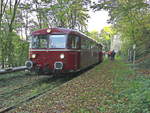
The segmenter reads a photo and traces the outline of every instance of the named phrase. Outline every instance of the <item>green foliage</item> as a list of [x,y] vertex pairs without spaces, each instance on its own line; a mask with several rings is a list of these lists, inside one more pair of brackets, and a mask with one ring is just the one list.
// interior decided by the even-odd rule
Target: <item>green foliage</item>
[[99,107],[98,108],[99,112],[104,113],[106,112],[106,108],[101,106]]
[[137,57],[148,53],[150,52],[150,35],[149,28],[150,30],[149,21],[150,15],[149,10],[149,6],[150,5],[146,4],[145,0],[110,0],[104,1],[106,0],[102,0],[98,2],[100,3],[94,5],[93,7],[95,10],[99,10],[103,9],[108,10],[110,17],[111,17],[109,21],[110,22],[114,25],[114,27],[119,34],[121,35],[122,43],[122,52],[126,54],[127,56],[127,52],[129,48],[131,49],[134,43],[135,44],[136,44]]
[[101,36],[105,38],[106,40],[110,40],[112,36],[114,36],[116,33],[115,29],[111,27],[104,27],[102,31]]
[[23,40],[21,40],[19,36],[15,36],[13,40],[14,49],[13,56],[13,61],[12,59],[13,63],[13,64],[18,65],[24,65],[25,62],[28,58],[28,51],[29,45],[27,41]]
[[[59,0],[55,1],[49,0],[43,0],[39,2],[36,1],[30,2],[30,10],[29,7],[27,10],[27,5],[25,4],[29,4],[27,1],[27,3],[23,3],[21,4],[22,6],[21,10],[24,10],[24,12],[30,12],[32,15],[35,11],[36,13],[36,17],[38,21],[32,19],[34,18],[30,16],[31,20],[29,18],[29,14],[27,17],[24,17],[30,20],[31,21],[34,27],[35,28],[28,28],[32,30],[33,30],[47,27],[62,27],[74,29],[78,29],[82,31],[85,30],[86,30],[87,25],[86,23],[89,17],[88,10],[87,6],[90,4],[90,0],[84,1],[86,0],[71,0],[73,1],[67,0]],[[26,23],[29,24],[30,26],[30,23]]]
[[73,113],[91,113],[88,109],[84,108],[86,109],[82,108],[78,110],[76,110],[78,111]]
[[98,42],[102,43],[104,47],[103,48],[104,51],[109,51],[110,49],[111,38],[112,38],[116,33],[115,29],[111,26],[109,27],[104,27],[102,31],[101,32],[95,31],[87,32],[86,34],[90,37],[97,41]]
[[110,50],[111,40],[111,39],[116,33],[115,29],[111,26],[112,27],[104,27],[102,31],[101,32],[101,37],[103,38],[101,38],[103,45],[104,43],[105,51],[109,51]]
[[100,42],[100,33],[97,31],[93,31],[89,32],[86,32],[87,35],[92,38],[98,42]]
[[4,38],[3,36],[1,43],[1,47],[0,54],[1,52],[0,56],[1,54],[0,60],[3,64],[2,63],[3,67],[14,66],[24,65],[24,63],[27,59],[28,53],[28,42],[21,40],[19,36],[14,32],[13,32],[8,34],[8,38],[6,37]]
[[9,2],[5,1],[2,0],[0,6],[1,4],[0,14],[3,14],[0,17],[0,65],[2,68],[7,67],[13,66],[16,65],[24,65],[24,62],[27,58],[27,49],[28,49],[27,45],[28,45],[27,43],[22,41],[15,31],[19,30],[17,28],[21,26],[21,23],[18,22],[17,17],[18,16],[20,16],[20,11],[18,9],[19,3],[20,5],[20,0],[15,0],[13,3],[12,0],[9,0]]

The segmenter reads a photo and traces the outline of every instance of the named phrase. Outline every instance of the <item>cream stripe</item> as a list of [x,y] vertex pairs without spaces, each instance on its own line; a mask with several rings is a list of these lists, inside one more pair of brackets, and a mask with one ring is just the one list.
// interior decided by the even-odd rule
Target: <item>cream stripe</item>
[[49,49],[51,50],[47,49],[30,49],[30,51],[76,51],[80,52],[82,50],[78,50],[68,49]]

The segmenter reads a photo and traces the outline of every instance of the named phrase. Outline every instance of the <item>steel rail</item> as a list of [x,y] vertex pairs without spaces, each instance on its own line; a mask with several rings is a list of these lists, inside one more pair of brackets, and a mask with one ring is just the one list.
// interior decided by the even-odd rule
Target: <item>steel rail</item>
[[16,67],[3,69],[0,69],[0,74],[4,74],[13,72],[26,70],[28,68],[25,66],[19,66],[21,67]]

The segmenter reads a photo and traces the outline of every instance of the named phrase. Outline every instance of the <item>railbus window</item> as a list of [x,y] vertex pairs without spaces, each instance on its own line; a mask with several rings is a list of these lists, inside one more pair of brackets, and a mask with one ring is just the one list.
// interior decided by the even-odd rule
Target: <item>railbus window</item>
[[49,35],[49,48],[65,48],[66,47],[66,43],[67,37],[66,35]]
[[71,36],[70,37],[70,41],[71,39],[70,44],[72,49],[78,49],[79,47],[79,42],[80,38],[77,36],[73,35]]
[[66,46],[66,42],[67,36],[65,35],[37,35],[39,36],[34,36],[32,37],[32,41],[31,48],[65,48]]
[[47,48],[48,44],[47,37],[46,35],[41,35],[37,36],[33,36],[32,39],[32,43],[31,47],[34,48]]
[[83,36],[81,39],[81,49],[86,49],[86,40]]

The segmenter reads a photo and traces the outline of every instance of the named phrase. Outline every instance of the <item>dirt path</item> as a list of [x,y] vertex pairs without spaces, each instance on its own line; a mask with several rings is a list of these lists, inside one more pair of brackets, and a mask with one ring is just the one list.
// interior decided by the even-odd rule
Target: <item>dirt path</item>
[[107,112],[110,113],[112,112],[108,105],[109,101],[105,101],[110,99],[111,98],[110,89],[113,93],[113,90],[112,85],[115,78],[121,75],[120,70],[128,70],[122,65],[122,62],[118,61],[113,61],[115,62],[109,61],[105,61],[105,62],[86,72],[80,76],[64,84],[50,92],[46,93],[45,95],[38,98],[30,102],[23,105],[12,111],[10,112],[12,113],[16,112],[37,113],[63,113],[61,112],[68,113],[73,113],[71,112],[78,113],[94,113],[103,112],[105,108],[103,107],[108,108]]

